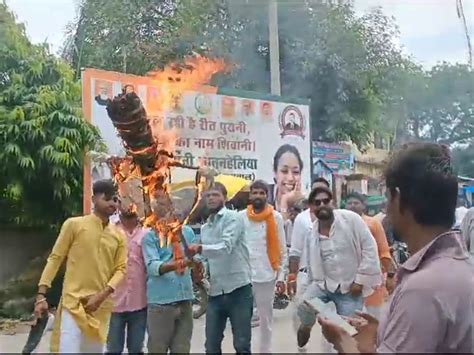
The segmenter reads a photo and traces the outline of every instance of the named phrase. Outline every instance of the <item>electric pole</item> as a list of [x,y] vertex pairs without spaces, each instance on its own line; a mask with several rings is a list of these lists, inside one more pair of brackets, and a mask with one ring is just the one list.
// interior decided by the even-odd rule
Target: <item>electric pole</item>
[[278,22],[278,9],[277,0],[269,0],[269,46],[270,64],[271,86],[271,94],[281,96],[280,71],[280,61],[279,45]]

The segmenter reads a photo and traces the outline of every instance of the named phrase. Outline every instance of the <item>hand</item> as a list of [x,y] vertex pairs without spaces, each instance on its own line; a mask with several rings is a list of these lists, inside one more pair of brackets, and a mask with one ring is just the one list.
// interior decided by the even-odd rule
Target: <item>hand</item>
[[294,201],[298,198],[303,197],[302,193],[301,192],[301,182],[297,182],[295,185],[295,188],[291,191],[281,196],[280,204],[281,208],[282,209],[287,209],[288,207],[288,202],[290,201]]
[[286,290],[286,286],[284,282],[285,281],[277,281],[276,284],[276,292],[279,294],[284,294]]
[[350,292],[353,297],[359,297],[362,293],[363,286],[354,282],[353,282],[350,289]]
[[202,281],[204,277],[204,267],[202,263],[203,262],[194,262],[192,267],[191,272],[192,279],[194,283],[198,283]]
[[105,300],[106,298],[104,292],[99,292],[93,295],[87,296],[81,299],[81,302],[84,306],[85,311],[90,314],[98,310],[98,309]]
[[289,274],[287,280],[288,293],[290,297],[294,296],[296,293],[297,285],[296,278],[296,274]]
[[387,290],[389,294],[392,294],[394,289],[395,289],[396,282],[394,277],[387,277],[386,281],[386,285],[385,285]]
[[191,257],[192,257],[197,254],[201,254],[202,252],[202,245],[200,244],[192,244],[188,246],[188,250],[189,252]]
[[38,295],[36,298],[34,309],[35,322],[48,312],[48,303],[46,299],[43,295]]
[[361,312],[356,312],[359,318],[350,323],[358,330],[358,334],[353,337],[357,340],[359,351],[363,353],[375,353],[376,342],[377,336],[378,320],[372,316]]
[[319,316],[318,321],[322,328],[322,332],[327,341],[333,345],[336,350],[340,353],[358,353],[358,348],[356,340],[352,337],[341,327],[332,322],[325,318]]

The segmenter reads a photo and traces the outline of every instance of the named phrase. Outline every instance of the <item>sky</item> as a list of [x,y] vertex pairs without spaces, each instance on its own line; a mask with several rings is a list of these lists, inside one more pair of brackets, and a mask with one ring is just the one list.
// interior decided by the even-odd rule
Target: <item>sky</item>
[[[466,63],[468,56],[466,40],[462,23],[456,13],[456,0],[354,0],[356,12],[361,14],[373,7],[381,7],[385,14],[395,17],[400,29],[400,44],[406,53],[412,55],[417,62],[428,68],[442,61]],[[52,52],[58,52],[61,48],[67,24],[75,18],[78,0],[6,0],[7,4],[15,13],[19,21],[25,23],[28,35],[33,42],[49,42]],[[474,0],[463,0],[465,14],[474,46]]]

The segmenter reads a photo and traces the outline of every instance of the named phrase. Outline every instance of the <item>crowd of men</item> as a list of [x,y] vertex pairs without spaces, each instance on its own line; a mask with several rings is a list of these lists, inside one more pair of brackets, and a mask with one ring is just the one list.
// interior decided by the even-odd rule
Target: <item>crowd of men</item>
[[[252,325],[258,317],[260,348],[255,350],[262,353],[272,353],[273,304],[275,294],[293,294],[295,339],[295,348],[304,353],[314,325],[319,321],[325,338],[337,351],[345,353],[372,352],[455,352],[472,353],[474,349],[474,267],[467,248],[474,245],[474,210],[467,213],[461,227],[463,234],[453,229],[457,196],[457,180],[451,169],[449,153],[440,144],[409,144],[392,157],[385,172],[387,192],[387,215],[394,236],[407,244],[411,257],[397,268],[392,259],[384,227],[377,218],[367,216],[365,197],[357,193],[347,196],[346,209],[335,209],[329,183],[321,178],[314,181],[311,192],[304,201],[296,198],[288,203],[288,209],[278,212],[267,202],[269,190],[265,181],[254,181],[250,187],[249,204],[244,211],[226,209],[227,192],[225,186],[216,182],[205,193],[205,201],[210,214],[198,238],[189,226],[182,227],[182,253],[161,243],[156,232],[142,228],[135,213],[122,209],[119,223],[115,225],[109,221],[120,204],[112,181],[97,181],[93,188],[94,213],[86,216],[71,218],[64,223],[41,277],[34,310],[38,318],[44,317],[48,309],[47,292],[62,262],[67,259],[62,298],[57,313],[50,348],[55,352],[101,352],[122,353],[126,345],[129,353],[143,353],[146,331],[148,335],[147,349],[151,353],[190,353],[193,330],[192,304],[194,283],[202,279],[205,269],[210,283],[204,346],[206,353],[221,353],[225,327],[230,320],[235,353],[251,353]],[[333,302],[337,311],[357,331],[355,335],[313,306]],[[173,218],[169,197],[157,195],[152,209],[159,219]]]

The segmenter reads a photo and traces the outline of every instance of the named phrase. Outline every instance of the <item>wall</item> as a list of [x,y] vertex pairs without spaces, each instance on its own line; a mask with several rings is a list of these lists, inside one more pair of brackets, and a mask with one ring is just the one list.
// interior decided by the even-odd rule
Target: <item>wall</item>
[[372,148],[363,153],[359,151],[355,150],[355,174],[363,174],[374,178],[378,178],[382,175],[385,164],[389,156],[389,151],[375,148]]
[[25,230],[11,229],[0,226],[0,287],[3,287],[8,280],[24,272],[30,260],[43,254],[53,245],[56,235],[50,232],[40,232],[32,230]]

